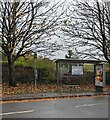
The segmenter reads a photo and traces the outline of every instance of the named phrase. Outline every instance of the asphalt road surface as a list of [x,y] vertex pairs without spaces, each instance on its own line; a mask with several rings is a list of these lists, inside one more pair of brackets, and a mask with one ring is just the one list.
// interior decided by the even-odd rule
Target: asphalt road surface
[[108,97],[95,97],[91,98],[77,98],[53,100],[45,100],[41,101],[27,102],[11,103],[7,103],[2,105],[2,114],[0,114],[3,118],[108,118]]

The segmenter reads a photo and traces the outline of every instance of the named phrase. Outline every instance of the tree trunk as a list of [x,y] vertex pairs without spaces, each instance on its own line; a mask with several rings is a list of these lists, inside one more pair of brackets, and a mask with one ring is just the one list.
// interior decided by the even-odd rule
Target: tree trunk
[[8,62],[9,75],[9,86],[11,86],[15,87],[16,85],[14,74],[15,73],[14,70],[15,72],[14,67],[14,63],[11,58],[12,57],[9,57]]
[[110,64],[110,60],[108,60],[109,65]]
[[106,54],[105,58],[108,62],[110,65],[110,60],[108,56]]

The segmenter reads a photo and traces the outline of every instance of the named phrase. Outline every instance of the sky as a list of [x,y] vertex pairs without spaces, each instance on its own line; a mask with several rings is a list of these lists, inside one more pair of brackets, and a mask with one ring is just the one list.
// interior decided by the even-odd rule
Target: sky
[[[40,55],[44,57],[49,57],[51,59],[61,59],[65,58],[66,53],[67,55],[68,50],[72,50],[74,48],[61,48],[61,50],[58,50],[52,53],[52,56],[50,55],[45,56],[44,54],[40,53],[37,54]],[[64,47],[64,42],[65,44],[63,37],[59,38],[54,36],[53,38],[52,36],[52,42],[55,41],[59,42],[58,43],[63,45]],[[76,0],[61,0],[60,1],[61,3],[65,1],[65,4],[66,6],[70,4],[69,3],[74,1]],[[54,2],[58,2],[60,0],[54,0],[53,1]],[[51,2],[52,0],[50,0]],[[42,49],[41,47],[40,49]],[[58,34],[59,34],[59,33],[58,32]],[[61,36],[62,36],[62,35],[61,34]]]

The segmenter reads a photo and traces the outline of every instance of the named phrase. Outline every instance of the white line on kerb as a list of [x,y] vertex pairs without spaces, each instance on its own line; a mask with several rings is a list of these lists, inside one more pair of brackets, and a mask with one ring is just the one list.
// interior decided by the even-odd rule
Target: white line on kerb
[[0,116],[3,115],[7,115],[16,114],[25,113],[29,113],[35,111],[33,110],[27,110],[29,111],[24,111],[12,112],[4,113],[0,114]]

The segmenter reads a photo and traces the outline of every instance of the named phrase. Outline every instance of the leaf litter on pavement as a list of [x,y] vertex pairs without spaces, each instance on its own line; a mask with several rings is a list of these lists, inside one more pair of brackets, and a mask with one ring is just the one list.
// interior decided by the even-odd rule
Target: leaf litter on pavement
[[[35,86],[34,84],[24,83],[18,83],[16,87],[11,87],[7,85],[9,84],[3,83],[2,86],[2,95],[10,95],[23,94],[30,93],[28,94],[35,93],[42,93],[57,92],[71,92],[69,88],[66,86],[58,86],[55,84],[38,84],[36,85],[36,89],[35,91]],[[95,86],[92,84],[81,84],[83,85],[79,85],[79,87],[75,88],[75,91],[76,92],[94,92],[95,90]],[[107,85],[104,89],[104,91],[110,91],[110,85]],[[71,91],[72,92],[74,92],[74,91]]]

